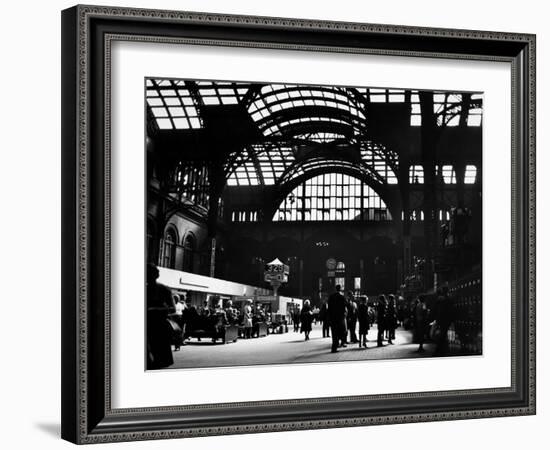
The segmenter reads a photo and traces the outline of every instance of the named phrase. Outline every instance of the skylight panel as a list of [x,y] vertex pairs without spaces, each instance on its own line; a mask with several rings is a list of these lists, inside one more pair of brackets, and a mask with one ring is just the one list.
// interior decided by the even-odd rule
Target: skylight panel
[[376,95],[371,94],[370,97],[370,101],[374,103],[385,103],[386,101],[386,95],[384,94],[374,94]]
[[159,98],[148,98],[147,101],[148,105],[152,107],[155,106],[163,106],[163,101]]
[[348,98],[345,96],[341,94],[334,94],[334,99],[341,102],[345,102],[344,103],[348,101]]
[[410,125],[413,126],[421,126],[421,116],[419,115],[411,115],[410,120]]
[[184,115],[185,113],[183,107],[169,107],[168,109],[172,117],[180,117]]
[[220,101],[218,97],[202,97],[202,99],[205,105],[219,105],[220,103]]
[[236,97],[222,97],[222,103],[225,104],[238,104],[238,98]]
[[158,120],[157,118],[157,124],[160,129],[173,129],[172,123],[170,119],[163,118],[159,118]]
[[467,119],[467,126],[480,126],[481,124],[481,119],[482,119],[481,115],[469,115]]
[[169,97],[164,99],[165,104],[169,106],[180,105],[181,103],[179,98],[173,97]]
[[447,103],[461,103],[462,101],[462,94],[455,93],[453,94],[449,94],[447,98]]
[[401,103],[405,101],[405,95],[403,94],[390,94],[389,97],[389,102],[401,102]]
[[190,128],[189,123],[187,119],[182,117],[178,117],[180,118],[175,118],[173,119],[174,125],[176,129],[186,129]]
[[470,110],[467,119],[467,126],[480,126],[482,121],[482,109],[480,108],[475,108]]
[[446,125],[449,126],[457,126],[459,125],[460,117],[458,114],[453,116],[447,121]]
[[152,108],[153,115],[156,117],[168,117],[168,111],[163,107],[154,107],[156,108]]
[[181,97],[181,101],[183,105],[195,105],[195,103],[191,97]]

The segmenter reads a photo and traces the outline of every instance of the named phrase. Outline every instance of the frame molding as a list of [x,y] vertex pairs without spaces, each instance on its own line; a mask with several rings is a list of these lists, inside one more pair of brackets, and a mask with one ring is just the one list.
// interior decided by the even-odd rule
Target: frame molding
[[[535,35],[523,34],[247,16],[89,6],[78,5],[62,12],[62,417],[62,438],[79,444],[90,443],[353,426],[535,414]],[[510,62],[512,67],[512,384],[510,388],[465,390],[221,404],[112,410],[110,396],[110,85],[111,43],[116,40],[230,46],[480,60]]]

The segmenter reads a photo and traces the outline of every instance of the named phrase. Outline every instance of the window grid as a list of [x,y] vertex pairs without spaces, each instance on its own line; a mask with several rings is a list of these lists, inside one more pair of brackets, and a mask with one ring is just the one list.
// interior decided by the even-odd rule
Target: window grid
[[356,88],[357,92],[363,95],[367,101],[374,103],[401,103],[405,102],[405,90],[401,89],[372,88]]
[[[248,152],[253,154],[252,158],[257,158],[257,166],[261,173],[265,185],[274,185],[287,168],[289,168],[295,161],[294,155],[290,147],[259,144],[251,146]],[[255,162],[242,156],[234,163],[235,168],[231,172],[227,180],[227,186],[245,186],[258,185],[261,181],[258,175]]]
[[175,254],[176,250],[177,240],[176,236],[173,230],[167,230],[164,237],[163,244],[163,258],[161,266],[168,268],[175,268]]
[[409,183],[412,184],[423,184],[424,182],[424,173],[423,166],[421,165],[412,165],[409,169]]
[[337,173],[327,173],[310,178],[295,188],[281,203],[272,220],[277,221],[346,221],[350,220],[379,221],[391,220],[391,216],[385,204],[376,192],[358,179],[345,174]]
[[477,167],[474,165],[466,165],[465,172],[464,183],[467,184],[475,184],[476,180],[477,172]]
[[437,122],[438,126],[459,126],[462,97],[462,94],[434,93],[433,97],[434,101],[433,109],[435,114],[437,115]]
[[451,165],[444,165],[442,166],[437,166],[437,170],[440,176],[445,184],[456,184],[456,173],[453,166]]
[[388,184],[397,184],[398,180],[396,174],[386,161],[384,156],[384,151],[379,147],[375,147],[379,151],[375,151],[369,148],[361,150],[361,156],[363,161],[368,165]]
[[224,82],[202,81],[198,81],[197,84],[199,94],[202,100],[205,105],[225,105],[238,104],[243,98],[249,90],[249,84],[242,83]]
[[233,212],[232,210],[231,218],[232,222],[257,222],[258,220],[258,213],[257,211],[249,210],[234,210]]
[[[425,219],[424,211],[420,208],[415,208],[409,212],[409,220],[417,222],[420,221],[424,221]],[[439,209],[436,214],[436,218],[440,221],[450,220],[450,210]],[[404,211],[401,211],[401,217],[404,221]]]
[[203,124],[198,112],[196,103],[188,89],[183,86],[182,82],[167,80],[147,80],[146,84],[147,92],[147,102],[160,130],[181,129],[197,129],[202,128]]
[[208,209],[209,205],[209,177],[207,167],[199,165],[193,165],[187,166],[181,163],[179,163],[174,172],[172,178],[172,183],[175,190],[180,196],[182,200],[186,200],[198,206]]

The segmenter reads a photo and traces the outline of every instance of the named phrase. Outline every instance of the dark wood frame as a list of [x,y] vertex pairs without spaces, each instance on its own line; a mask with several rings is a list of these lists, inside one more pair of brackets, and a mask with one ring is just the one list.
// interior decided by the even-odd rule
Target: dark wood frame
[[[316,21],[88,6],[76,6],[62,12],[62,431],[62,437],[76,443],[88,443],[287,430],[535,414],[535,35]],[[110,252],[110,144],[109,139],[110,43],[114,40],[205,43],[216,45],[464,59],[507,61],[512,65],[512,319],[512,386],[504,388],[308,399],[120,410],[112,409],[110,399]]]

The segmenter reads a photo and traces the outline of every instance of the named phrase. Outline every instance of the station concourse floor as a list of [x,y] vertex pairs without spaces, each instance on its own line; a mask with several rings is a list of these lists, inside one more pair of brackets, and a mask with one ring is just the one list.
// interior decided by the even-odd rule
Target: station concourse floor
[[309,341],[305,341],[303,333],[294,332],[291,325],[287,333],[279,334],[271,334],[262,338],[240,339],[230,344],[212,343],[211,339],[202,339],[201,342],[193,338],[178,350],[173,352],[174,364],[167,369],[238,366],[268,364],[308,363],[390,359],[407,359],[433,356],[436,346],[432,343],[426,343],[424,352],[418,353],[418,344],[412,343],[412,332],[400,328],[396,330],[396,338],[393,345],[389,345],[384,341],[384,347],[377,347],[376,343],[377,333],[376,325],[369,330],[367,348],[361,347],[356,344],[350,344],[345,348],[339,348],[337,353],[331,353],[331,338],[322,338],[322,328],[320,324],[314,324]]

